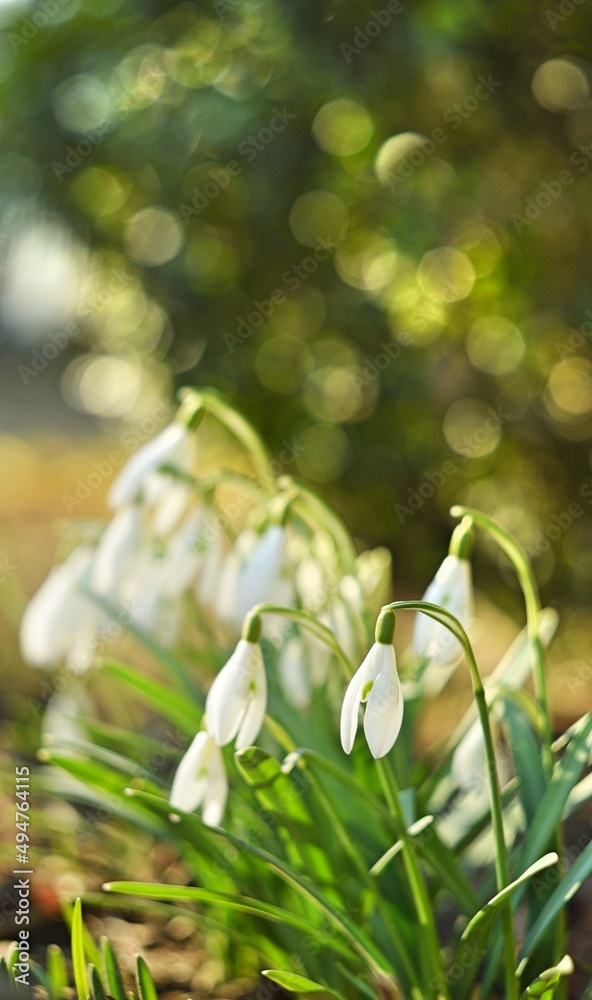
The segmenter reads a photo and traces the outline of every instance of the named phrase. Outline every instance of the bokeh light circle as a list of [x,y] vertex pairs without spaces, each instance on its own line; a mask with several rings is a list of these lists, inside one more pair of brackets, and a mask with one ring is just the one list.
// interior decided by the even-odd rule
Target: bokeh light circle
[[137,263],[147,266],[159,266],[173,259],[178,253],[184,241],[184,235],[180,220],[174,212],[163,208],[152,206],[137,212],[128,222],[125,230],[124,239],[129,256]]
[[590,94],[590,84],[586,71],[577,63],[567,58],[556,58],[547,61],[537,68],[532,81],[532,88],[533,94],[539,104],[545,109],[558,113],[566,113],[577,110],[585,104]]
[[341,98],[330,101],[321,107],[314,119],[312,126],[313,133],[319,145],[326,152],[343,158],[361,152],[368,144],[373,132],[372,118],[364,106],[350,99]]

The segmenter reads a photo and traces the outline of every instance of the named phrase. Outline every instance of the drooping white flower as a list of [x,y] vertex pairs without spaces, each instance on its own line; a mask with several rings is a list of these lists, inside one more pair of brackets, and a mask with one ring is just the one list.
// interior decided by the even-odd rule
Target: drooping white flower
[[[456,617],[466,630],[469,626],[473,615],[473,595],[471,565],[468,559],[450,553],[444,560],[431,584],[430,584],[421,600],[443,607]],[[462,646],[456,637],[443,625],[423,613],[418,613],[415,620],[412,643],[413,649],[417,656],[432,663],[446,666],[456,663],[462,655]]]
[[285,564],[286,548],[286,532],[284,526],[273,524],[263,531],[247,555],[238,573],[234,603],[234,618],[240,624],[251,608],[260,603],[270,601],[275,603],[290,602],[291,587],[286,588],[286,579],[282,572]]
[[85,669],[91,659],[96,629],[101,616],[99,610],[80,588],[89,584],[94,551],[91,546],[81,545],[74,549],[63,563],[53,568],[26,608],[20,624],[20,644],[23,658],[33,666],[40,668],[48,668],[66,660],[75,652],[76,662],[72,664],[76,669]]
[[187,591],[196,578],[203,560],[203,556],[199,546],[204,518],[204,509],[200,507],[192,513],[169,539],[163,572],[163,593],[173,598],[177,598]]
[[222,822],[228,791],[228,779],[220,747],[208,733],[202,731],[197,734],[181,761],[174,778],[170,796],[170,805],[175,809],[190,813],[202,805],[202,821],[209,826],[217,826]]
[[232,655],[215,679],[208,693],[206,704],[206,722],[208,731],[220,746],[224,746],[236,737],[236,750],[242,749],[254,742],[262,726],[267,706],[267,681],[262,653],[258,642],[240,639]]
[[[176,466],[184,470],[189,467],[191,448],[191,434],[187,427],[179,421],[173,421],[154,438],[142,447],[130,458],[112,484],[107,499],[109,506],[114,509],[134,500],[145,490],[150,476],[166,465]],[[167,477],[161,477],[166,481]]]
[[[382,757],[392,748],[401,729],[404,707],[404,701],[397,669],[395,652],[392,643],[392,631],[394,627],[394,615],[390,612],[382,612],[377,627],[377,639],[348,686],[343,703],[341,717],[341,742],[346,753],[351,753],[358,726],[360,704],[365,704],[364,731],[369,748],[376,759]],[[390,633],[390,641],[380,641],[388,638]]]
[[131,504],[119,508],[103,532],[96,551],[92,575],[92,585],[97,594],[113,598],[123,593],[126,587],[126,578],[129,573],[133,573],[134,563],[140,553],[142,537],[142,508],[137,504]]
[[151,519],[151,528],[156,537],[163,538],[176,528],[186,512],[194,494],[190,486],[184,481],[163,476],[166,482],[166,488],[162,496],[154,506]]

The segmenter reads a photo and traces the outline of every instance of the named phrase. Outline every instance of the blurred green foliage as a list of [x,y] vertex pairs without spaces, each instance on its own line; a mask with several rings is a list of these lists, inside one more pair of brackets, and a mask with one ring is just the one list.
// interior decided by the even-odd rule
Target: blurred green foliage
[[[395,574],[421,587],[440,558],[449,529],[447,506],[456,500],[488,510],[506,524],[534,554],[550,600],[577,599],[592,577],[590,440],[592,429],[590,174],[592,139],[589,51],[592,11],[572,0],[456,4],[403,0],[351,3],[212,0],[176,3],[125,0],[46,0],[30,7],[3,6],[0,179],[5,233],[26,218],[65,218],[79,246],[90,247],[77,331],[60,356],[65,396],[83,411],[130,420],[175,384],[213,384],[229,394],[267,438],[286,471],[321,487],[364,541],[395,545]],[[122,288],[102,296],[115,271]]]

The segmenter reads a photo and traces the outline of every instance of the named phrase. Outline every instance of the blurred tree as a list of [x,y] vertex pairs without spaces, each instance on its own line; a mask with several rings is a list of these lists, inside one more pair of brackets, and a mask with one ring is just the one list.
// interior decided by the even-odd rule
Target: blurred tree
[[589,50],[592,12],[573,0],[539,4],[389,0],[331,3],[212,0],[170,4],[127,0],[43,0],[31,6],[3,3],[1,41],[2,324],[14,345],[9,375],[24,402],[41,389],[44,361],[60,374],[68,403],[103,420],[135,420],[176,383],[214,384],[235,398],[285,460],[287,472],[321,485],[363,539],[395,545],[401,575],[418,587],[437,563],[448,532],[447,507],[453,499],[475,504],[499,516],[528,545],[554,602],[569,588],[574,599],[592,576],[590,440],[592,433],[592,303],[589,296],[592,133]]

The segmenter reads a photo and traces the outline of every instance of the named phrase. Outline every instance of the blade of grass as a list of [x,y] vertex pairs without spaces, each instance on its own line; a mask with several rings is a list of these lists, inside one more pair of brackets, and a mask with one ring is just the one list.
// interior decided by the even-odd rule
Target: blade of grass
[[86,969],[82,913],[82,907],[80,897],[75,902],[72,914],[71,939],[72,961],[74,979],[78,1000],[87,1000],[89,992],[89,987]]

